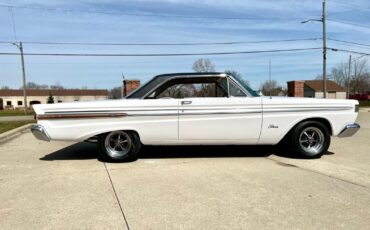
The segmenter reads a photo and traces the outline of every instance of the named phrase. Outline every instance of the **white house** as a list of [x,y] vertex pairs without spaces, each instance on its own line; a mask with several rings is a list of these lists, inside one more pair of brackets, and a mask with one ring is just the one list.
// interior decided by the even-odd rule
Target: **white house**
[[[42,104],[47,103],[49,95],[53,95],[54,103],[70,102],[75,101],[102,100],[108,99],[108,90],[90,90],[68,89],[27,89],[27,108],[34,104]],[[0,89],[0,109],[9,109],[24,108],[23,90],[7,89]]]

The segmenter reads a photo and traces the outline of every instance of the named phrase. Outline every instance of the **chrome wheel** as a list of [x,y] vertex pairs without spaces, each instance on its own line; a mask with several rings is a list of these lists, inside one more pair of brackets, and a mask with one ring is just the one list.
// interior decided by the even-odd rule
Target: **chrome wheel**
[[115,158],[120,158],[126,155],[130,152],[132,146],[132,142],[131,138],[126,132],[122,131],[116,131],[108,134],[105,138],[105,147],[107,152],[110,157]]
[[324,139],[324,134],[319,128],[313,127],[307,127],[300,133],[299,138],[299,143],[301,148],[306,152],[313,155],[320,153],[324,145],[325,137]]

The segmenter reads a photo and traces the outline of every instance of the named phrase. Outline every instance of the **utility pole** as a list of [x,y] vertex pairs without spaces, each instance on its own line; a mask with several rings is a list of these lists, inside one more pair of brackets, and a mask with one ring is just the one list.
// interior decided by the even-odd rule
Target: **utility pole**
[[123,100],[124,96],[124,82],[125,78],[123,72],[122,74],[122,78],[121,93],[121,97]]
[[24,105],[24,111],[26,115],[27,113],[27,101],[26,84],[25,66],[24,60],[23,47],[22,42],[19,42],[19,44],[17,43],[13,43],[18,49],[19,47],[21,59],[22,71],[23,87]]
[[327,86],[326,77],[327,79],[326,72],[327,56],[326,37],[326,0],[323,0],[322,5],[322,16],[323,34],[323,92],[324,98],[327,98]]
[[15,43],[11,43],[14,45],[20,50],[22,69],[23,87],[24,105],[24,111],[26,115],[27,113],[27,101],[26,88],[26,84],[25,67],[24,60],[23,47],[22,42],[17,43],[16,25],[15,23],[14,16],[13,7],[9,7],[9,9],[11,12],[13,26],[14,38]]
[[271,59],[269,59],[269,93],[270,99],[272,99],[271,92],[272,88],[271,77]]
[[317,21],[322,22],[323,30],[323,38],[322,36],[323,44],[323,97],[326,98],[327,96],[327,83],[326,85],[327,76],[326,72],[327,72],[326,68],[327,56],[326,36],[326,0],[323,0],[322,3],[322,16],[321,18],[311,19],[306,20],[301,22],[301,23],[305,23],[313,21]]
[[352,58],[350,54],[349,56],[349,64],[348,68],[349,67],[348,71],[347,86],[347,99],[349,99],[350,90],[350,86],[351,72],[351,66]]

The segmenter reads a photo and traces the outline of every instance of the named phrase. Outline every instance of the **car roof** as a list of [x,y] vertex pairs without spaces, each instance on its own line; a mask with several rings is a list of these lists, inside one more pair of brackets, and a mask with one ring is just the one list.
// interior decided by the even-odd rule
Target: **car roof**
[[226,73],[218,72],[183,72],[179,73],[170,73],[157,75],[152,79],[160,78],[164,80],[165,79],[166,79],[179,76],[179,77],[183,76],[196,77],[215,77],[226,76]]

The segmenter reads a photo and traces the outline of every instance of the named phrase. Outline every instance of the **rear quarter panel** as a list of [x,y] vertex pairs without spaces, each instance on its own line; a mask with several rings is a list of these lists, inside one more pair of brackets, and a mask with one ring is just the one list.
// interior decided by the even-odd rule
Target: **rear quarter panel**
[[320,99],[310,98],[263,98],[262,102],[263,104],[263,122],[259,144],[276,144],[296,125],[302,121],[308,119],[319,118],[327,120],[330,124],[331,128],[331,132],[333,136],[338,135],[347,124],[351,124],[355,122],[358,113],[354,113],[354,106],[359,103],[355,100]]

